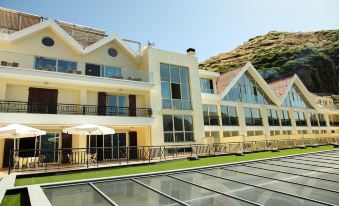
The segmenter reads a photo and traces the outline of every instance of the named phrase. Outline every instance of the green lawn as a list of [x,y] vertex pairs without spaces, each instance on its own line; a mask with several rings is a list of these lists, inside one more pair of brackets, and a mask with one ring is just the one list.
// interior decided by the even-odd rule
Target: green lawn
[[13,194],[11,195],[5,195],[0,205],[1,206],[20,206],[21,196],[20,194]]
[[295,149],[282,150],[279,152],[269,152],[271,151],[246,154],[243,156],[222,156],[203,158],[197,161],[181,160],[166,162],[150,165],[136,166],[132,166],[121,168],[112,168],[99,170],[85,171],[80,171],[75,173],[61,174],[51,176],[37,177],[25,178],[17,179],[15,185],[20,186],[34,184],[48,183],[55,182],[86,179],[92,178],[109,177],[123,175],[138,174],[140,173],[155,172],[178,169],[189,168],[203,166],[235,162],[258,159],[290,155],[302,153],[320,151],[333,149],[332,144],[327,146],[321,146],[317,148]]

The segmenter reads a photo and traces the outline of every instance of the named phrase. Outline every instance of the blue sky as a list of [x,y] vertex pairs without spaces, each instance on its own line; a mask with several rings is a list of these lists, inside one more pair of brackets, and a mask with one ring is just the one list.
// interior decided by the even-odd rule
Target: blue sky
[[339,29],[339,0],[203,0],[123,0],[119,1],[115,0],[0,0],[0,6],[31,13],[47,17],[85,25],[106,30],[109,35],[113,33],[123,38],[132,39],[145,43],[149,40],[155,42],[157,48],[183,53],[187,48],[192,47],[196,49],[200,61],[220,53],[231,50],[255,36],[264,34],[270,31],[312,31],[330,29]]

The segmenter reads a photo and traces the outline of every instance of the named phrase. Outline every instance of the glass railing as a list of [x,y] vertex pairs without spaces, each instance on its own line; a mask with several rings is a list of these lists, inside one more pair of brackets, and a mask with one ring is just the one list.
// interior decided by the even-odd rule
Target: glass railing
[[219,124],[219,116],[204,116],[204,125],[214,126],[218,126]]
[[239,124],[238,117],[222,117],[222,125],[225,126],[238,126]]
[[[108,74],[104,74],[104,66],[116,68],[112,65],[100,65],[100,70],[97,74],[93,75],[86,74],[86,69],[84,68],[87,62],[85,61],[81,61],[67,60],[61,59],[36,56],[32,55],[13,52],[0,51],[0,66],[7,67],[22,69],[33,69],[41,71],[56,72],[70,74],[84,75],[91,76],[96,76],[102,78],[120,79],[133,81],[150,82],[154,82],[153,73],[149,73],[148,71],[140,69],[122,67],[120,70],[121,72],[110,75]],[[44,61],[40,60],[44,58]]]

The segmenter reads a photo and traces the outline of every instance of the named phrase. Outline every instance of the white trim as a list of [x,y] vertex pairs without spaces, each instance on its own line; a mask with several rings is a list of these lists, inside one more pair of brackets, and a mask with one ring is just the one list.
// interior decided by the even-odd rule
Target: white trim
[[199,77],[202,78],[216,78],[220,76],[220,73],[218,72],[213,72],[211,71],[198,69],[199,73]]

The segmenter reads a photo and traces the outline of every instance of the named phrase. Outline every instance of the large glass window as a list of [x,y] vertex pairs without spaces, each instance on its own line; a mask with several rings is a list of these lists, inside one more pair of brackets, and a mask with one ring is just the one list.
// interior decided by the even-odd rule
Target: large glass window
[[245,107],[244,109],[245,119],[246,125],[251,126],[262,126],[262,118],[261,120],[260,110],[257,108],[253,108]]
[[108,66],[103,66],[103,75],[104,77],[113,78],[122,78],[121,72],[121,68],[114,67]]
[[166,142],[179,142],[190,141],[194,141],[193,128],[193,123],[192,116],[186,115],[187,116],[179,115],[163,115],[164,140]]
[[91,76],[96,76],[100,77],[101,75],[101,66],[96,64],[86,64],[85,67],[85,74]]
[[42,57],[36,57],[35,60],[35,69],[49,71],[56,71],[57,64],[57,60],[55,59],[46,58]]
[[190,92],[189,79],[188,68],[174,65],[165,64],[161,63],[160,66],[161,81],[162,101],[162,107],[168,109],[191,110],[191,99]]
[[228,101],[243,102],[250,103],[269,104],[273,104],[271,100],[269,98],[264,92],[261,88],[260,86],[248,72],[245,72],[244,74],[228,93],[225,97],[224,99]]
[[58,60],[58,67],[57,71],[60,72],[69,73],[73,73],[77,71],[77,62],[68,61],[62,60]]
[[283,106],[290,107],[307,108],[312,108],[304,96],[298,88],[294,85],[293,85],[290,90],[286,96],[285,100],[284,101]]
[[236,109],[236,107],[230,106],[223,106],[222,104],[221,109],[222,121],[222,125],[236,126],[240,124],[238,124],[238,119]]
[[209,93],[213,94],[214,93],[213,84],[213,80],[209,79],[207,79],[201,78],[200,81],[201,92],[205,93]]
[[291,126],[291,121],[289,116],[288,111],[284,110],[281,110],[280,113],[280,121],[282,126]]
[[267,109],[267,113],[268,121],[270,126],[280,126],[279,121],[277,114],[277,110],[273,109]]
[[129,109],[127,107],[127,98],[128,97],[124,96],[108,95],[107,98],[107,112],[106,110],[107,115],[118,116],[128,116]]
[[298,126],[307,126],[307,123],[303,112],[294,112],[294,115],[297,127]]
[[204,123],[204,125],[219,125],[219,118],[217,110],[217,105],[208,105],[204,104],[203,107]]

